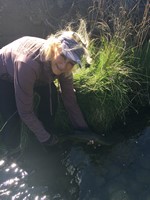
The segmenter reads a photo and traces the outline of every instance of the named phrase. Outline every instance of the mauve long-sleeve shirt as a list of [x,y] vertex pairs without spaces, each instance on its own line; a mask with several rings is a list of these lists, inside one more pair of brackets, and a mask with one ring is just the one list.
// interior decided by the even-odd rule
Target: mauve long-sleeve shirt
[[0,49],[0,79],[11,81],[14,85],[16,102],[18,112],[22,120],[28,127],[36,136],[41,143],[49,139],[50,135],[44,128],[42,124],[37,117],[34,112],[33,107],[34,87],[38,85],[45,84],[49,84],[57,78],[59,81],[61,87],[62,95],[63,102],[68,113],[74,128],[88,128],[87,124],[84,119],[79,107],[77,103],[76,97],[73,90],[73,79],[72,74],[68,76],[64,74],[57,76],[52,73],[50,62],[45,62],[42,55],[40,51],[43,45],[46,41],[45,39],[34,37],[29,36],[25,36],[18,39]]

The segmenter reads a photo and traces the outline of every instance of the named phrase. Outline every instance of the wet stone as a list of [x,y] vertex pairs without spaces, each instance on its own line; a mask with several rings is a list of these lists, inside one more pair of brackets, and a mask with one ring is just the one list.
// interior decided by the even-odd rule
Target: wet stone
[[115,146],[115,147],[112,152],[110,156],[110,158],[112,162],[117,164],[123,167],[127,167],[128,166],[135,161],[138,157],[138,145],[136,144],[134,140],[130,140],[127,142],[123,142]]
[[123,190],[124,191],[125,186],[119,182],[115,181],[117,180],[113,180],[108,183],[110,184],[107,184],[107,188],[108,192],[110,195],[110,197],[113,193],[117,193],[116,192],[121,190],[122,191]]
[[110,200],[130,200],[130,199],[126,191],[124,190],[119,190],[121,191],[117,191],[112,194],[110,198]]

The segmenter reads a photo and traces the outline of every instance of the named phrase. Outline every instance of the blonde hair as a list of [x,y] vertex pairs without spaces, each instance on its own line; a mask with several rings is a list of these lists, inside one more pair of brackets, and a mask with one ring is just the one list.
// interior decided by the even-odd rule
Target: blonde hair
[[86,30],[86,23],[85,21],[81,19],[79,27],[77,31],[74,31],[71,26],[71,24],[69,24],[66,28],[62,30],[57,32],[56,34],[52,34],[48,36],[44,44],[42,49],[42,53],[44,57],[45,61],[48,61],[53,59],[54,54],[54,50],[55,48],[59,48],[61,47],[61,43],[58,37],[62,35],[70,38],[73,39],[84,49],[85,55],[84,55],[86,60],[90,65],[91,61],[90,55],[88,50],[89,42],[89,36]]

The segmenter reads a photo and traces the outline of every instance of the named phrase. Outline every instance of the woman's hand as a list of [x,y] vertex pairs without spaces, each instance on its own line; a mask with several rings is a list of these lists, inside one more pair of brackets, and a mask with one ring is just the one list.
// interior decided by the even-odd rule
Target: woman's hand
[[58,144],[59,140],[57,136],[53,134],[51,134],[49,139],[47,141],[43,142],[42,141],[42,145],[44,145],[44,147],[50,147],[55,145]]

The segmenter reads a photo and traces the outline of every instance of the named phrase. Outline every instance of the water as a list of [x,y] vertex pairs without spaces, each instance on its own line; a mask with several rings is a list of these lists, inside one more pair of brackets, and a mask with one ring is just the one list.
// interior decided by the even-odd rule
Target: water
[[133,136],[126,139],[110,147],[108,147],[78,144],[73,144],[67,143],[60,145],[56,148],[51,149],[51,152],[47,153],[45,151],[36,140],[32,139],[28,144],[28,146],[20,159],[16,160],[8,160],[5,158],[1,158],[0,163],[0,200],[14,200],[18,199],[23,200],[89,200],[150,200],[150,127],[146,127],[141,131]]

